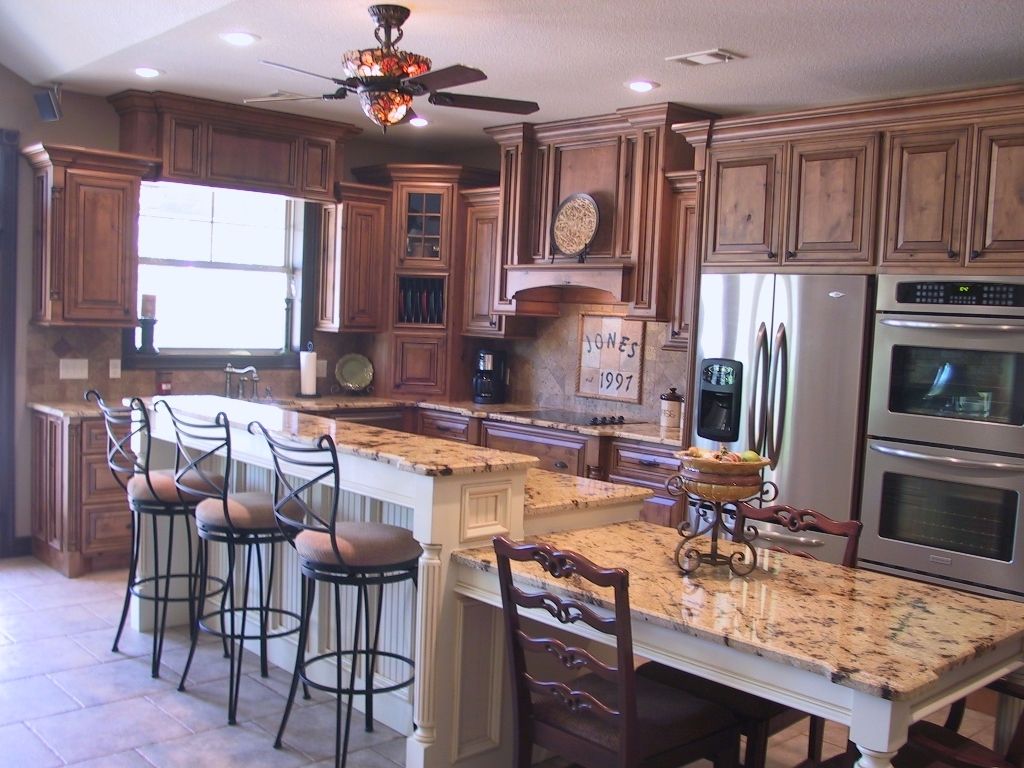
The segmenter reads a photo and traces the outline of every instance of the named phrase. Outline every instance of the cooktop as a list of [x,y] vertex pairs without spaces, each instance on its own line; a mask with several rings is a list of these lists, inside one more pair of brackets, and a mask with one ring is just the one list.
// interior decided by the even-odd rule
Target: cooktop
[[516,411],[514,415],[541,420],[575,425],[592,426],[632,424],[646,423],[642,420],[626,416],[596,413],[586,413],[560,409],[539,409],[531,411]]

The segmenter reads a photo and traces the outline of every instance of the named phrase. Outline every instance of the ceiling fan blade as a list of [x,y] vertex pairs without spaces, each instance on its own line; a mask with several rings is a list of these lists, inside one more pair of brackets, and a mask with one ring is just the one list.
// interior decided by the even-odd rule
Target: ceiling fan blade
[[437,90],[485,80],[486,76],[481,70],[463,65],[453,65],[439,70],[430,71],[403,81],[403,86],[407,87],[414,95],[421,95],[428,92]]
[[440,106],[451,106],[470,109],[474,109],[517,114],[530,114],[539,110],[539,105],[535,102],[452,93],[435,93],[430,94],[428,101],[432,104]]
[[258,60],[263,64],[274,67],[306,75],[325,79],[340,85],[348,87],[346,81],[335,78],[288,65],[265,60]]
[[265,102],[288,101],[294,101],[318,99],[322,98],[318,96],[309,96],[285,92],[277,92],[263,97],[251,97],[242,99],[244,104]]

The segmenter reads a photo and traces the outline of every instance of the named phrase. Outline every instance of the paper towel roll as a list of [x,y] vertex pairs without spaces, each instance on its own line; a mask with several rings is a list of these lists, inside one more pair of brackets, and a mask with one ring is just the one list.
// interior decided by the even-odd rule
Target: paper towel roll
[[305,395],[315,395],[317,390],[316,382],[317,356],[315,352],[299,351],[300,365],[300,394]]

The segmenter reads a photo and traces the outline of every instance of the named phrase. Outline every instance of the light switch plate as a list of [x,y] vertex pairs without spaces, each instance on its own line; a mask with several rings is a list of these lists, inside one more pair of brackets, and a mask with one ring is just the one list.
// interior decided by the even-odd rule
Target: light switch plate
[[121,360],[118,358],[111,358],[109,361],[109,379],[121,379]]
[[326,378],[327,374],[327,360],[318,360],[317,365],[316,376],[319,378]]
[[62,380],[83,380],[88,378],[88,359],[72,358],[63,358],[59,360],[59,378]]

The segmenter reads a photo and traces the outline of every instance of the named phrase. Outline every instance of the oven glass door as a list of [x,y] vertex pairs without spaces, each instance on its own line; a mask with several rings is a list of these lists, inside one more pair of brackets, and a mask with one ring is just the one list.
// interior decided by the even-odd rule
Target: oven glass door
[[1022,454],[1024,450],[1024,322],[975,318],[880,315],[877,323],[871,388],[868,432],[872,435]]
[[1024,491],[1024,460],[935,447],[869,440],[865,464],[865,478],[861,517],[864,525],[859,557],[881,564],[998,589],[1024,592],[1024,534],[1021,530]]

